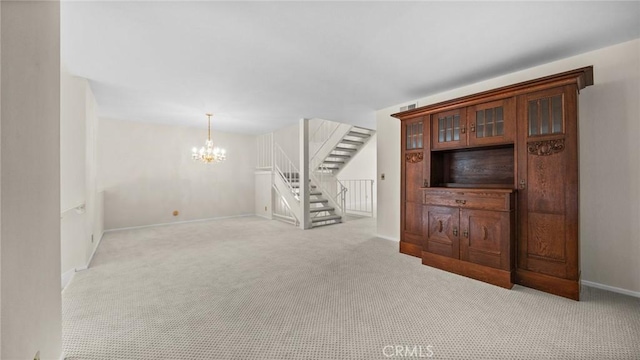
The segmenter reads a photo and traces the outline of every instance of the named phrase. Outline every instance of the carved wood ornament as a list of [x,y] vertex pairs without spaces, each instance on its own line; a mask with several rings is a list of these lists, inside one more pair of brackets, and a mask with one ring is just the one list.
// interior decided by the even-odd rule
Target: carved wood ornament
[[405,158],[407,162],[412,163],[418,163],[422,161],[423,159],[423,153],[412,153],[410,154],[406,154]]
[[557,140],[552,140],[540,141],[528,143],[528,152],[531,154],[541,156],[547,156],[563,151],[565,148],[564,139],[559,139]]

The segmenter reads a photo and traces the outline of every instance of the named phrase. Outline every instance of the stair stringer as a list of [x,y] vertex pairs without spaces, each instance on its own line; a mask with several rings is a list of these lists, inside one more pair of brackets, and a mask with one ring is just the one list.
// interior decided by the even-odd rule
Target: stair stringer
[[302,208],[299,200],[294,194],[291,187],[287,183],[282,177],[278,171],[274,171],[273,176],[273,185],[282,198],[284,199],[293,215],[294,215],[299,222],[302,217]]
[[310,164],[310,169],[316,169],[327,157],[329,155],[352,128],[353,126],[348,124],[340,123],[339,124],[328,139],[327,139],[311,159]]
[[[368,143],[376,133],[376,131],[371,129],[361,128],[362,129],[369,131],[370,135],[372,135],[367,138],[363,139],[363,144],[358,146],[357,149],[353,155],[349,158],[345,159],[344,164],[341,165],[338,169],[333,171],[333,175],[336,176],[347,166],[349,162],[353,160],[357,155],[361,153],[361,151]],[[331,156],[327,156],[331,153],[332,149],[323,160]],[[334,148],[338,146],[340,143],[339,141],[334,147]],[[342,141],[347,135],[345,134],[342,139],[339,140]]]

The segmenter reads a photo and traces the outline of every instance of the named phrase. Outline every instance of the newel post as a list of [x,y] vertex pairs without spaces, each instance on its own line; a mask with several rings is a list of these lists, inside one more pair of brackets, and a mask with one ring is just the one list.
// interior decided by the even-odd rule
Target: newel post
[[300,151],[299,180],[299,185],[300,207],[302,214],[300,214],[300,229],[307,229],[311,228],[310,209],[309,165],[309,119],[302,118],[300,119],[299,134]]

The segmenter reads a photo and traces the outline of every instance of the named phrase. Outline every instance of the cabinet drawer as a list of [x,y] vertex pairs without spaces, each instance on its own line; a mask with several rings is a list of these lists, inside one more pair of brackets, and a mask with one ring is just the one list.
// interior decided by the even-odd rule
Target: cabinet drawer
[[511,201],[513,190],[455,189],[440,189],[432,188],[424,190],[424,204],[475,209],[503,211],[507,211],[511,210]]

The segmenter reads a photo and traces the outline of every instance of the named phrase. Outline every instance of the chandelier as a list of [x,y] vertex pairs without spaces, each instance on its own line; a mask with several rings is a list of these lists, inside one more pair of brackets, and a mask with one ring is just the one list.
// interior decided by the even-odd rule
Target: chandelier
[[214,148],[213,143],[211,139],[211,113],[207,113],[206,115],[208,118],[208,136],[205,145],[198,150],[195,146],[192,150],[192,160],[199,160],[205,163],[217,163],[226,160],[226,150],[218,147]]

